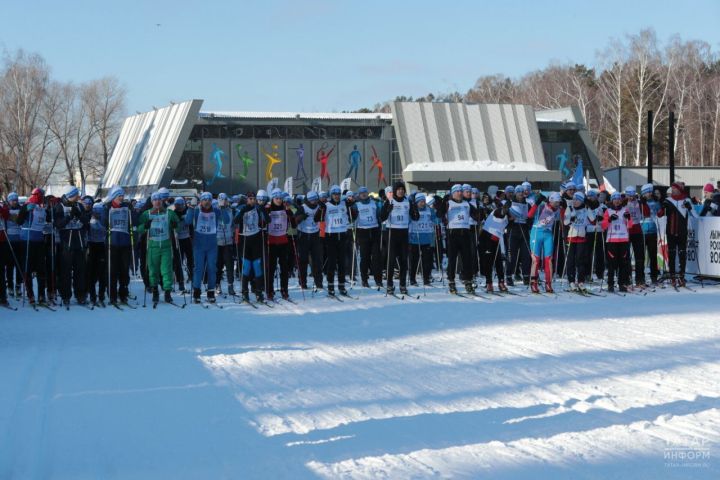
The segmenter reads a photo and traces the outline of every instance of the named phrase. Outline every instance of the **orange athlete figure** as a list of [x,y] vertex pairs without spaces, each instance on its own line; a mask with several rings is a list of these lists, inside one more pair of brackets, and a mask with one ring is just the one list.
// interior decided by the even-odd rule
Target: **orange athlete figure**
[[372,164],[370,168],[370,172],[372,172],[373,168],[377,167],[378,171],[378,184],[379,186],[381,181],[387,186],[387,182],[383,172],[383,166],[382,162],[380,158],[377,154],[375,147],[371,145],[372,152],[371,161],[372,159]]

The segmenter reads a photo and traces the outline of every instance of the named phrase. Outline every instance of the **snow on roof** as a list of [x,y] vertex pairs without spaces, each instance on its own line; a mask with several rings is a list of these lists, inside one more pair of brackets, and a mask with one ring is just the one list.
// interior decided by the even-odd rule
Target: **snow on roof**
[[547,171],[547,169],[539,165],[533,163],[523,162],[501,163],[496,161],[488,160],[472,161],[474,160],[462,160],[460,161],[426,162],[413,162],[406,167],[403,171],[416,171],[420,172],[425,171],[539,171]]
[[198,114],[200,118],[222,118],[245,119],[284,119],[329,120],[384,120],[388,121],[392,120],[392,114],[386,113],[333,113],[311,112],[254,112],[250,111],[246,112],[236,111],[202,111]]

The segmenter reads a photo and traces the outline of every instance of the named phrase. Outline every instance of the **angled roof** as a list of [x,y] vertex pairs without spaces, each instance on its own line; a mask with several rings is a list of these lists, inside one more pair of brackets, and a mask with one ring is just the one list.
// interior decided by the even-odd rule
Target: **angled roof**
[[242,111],[204,111],[199,113],[199,118],[246,119],[290,120],[360,120],[364,121],[373,120],[383,120],[388,121],[392,120],[392,115],[387,113],[348,113],[296,112],[264,112]]

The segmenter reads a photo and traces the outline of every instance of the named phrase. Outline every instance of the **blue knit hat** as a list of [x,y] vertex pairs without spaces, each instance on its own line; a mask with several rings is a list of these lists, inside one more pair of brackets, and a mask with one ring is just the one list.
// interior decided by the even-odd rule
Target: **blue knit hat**
[[158,192],[163,200],[167,199],[170,195],[170,193],[168,189],[164,187],[161,187],[158,191]]
[[427,201],[425,194],[420,192],[415,195],[415,202],[416,204],[420,202],[421,201]]
[[276,188],[271,191],[271,198],[274,199],[279,198],[283,198],[283,193],[281,189],[277,188]]
[[618,191],[616,191],[611,194],[611,200],[618,200],[622,199],[622,194]]
[[153,192],[151,196],[151,200],[153,201],[162,200],[162,195],[158,192]]
[[523,193],[524,191],[524,187],[522,185],[518,185],[514,188],[514,192],[515,194],[519,193]]
[[654,187],[652,183],[650,183],[643,185],[641,188],[641,193],[643,194],[652,193],[654,189]]
[[341,188],[337,185],[332,185],[329,191],[330,195],[339,194],[337,195],[341,194]]
[[209,192],[204,192],[200,195],[200,199],[201,201],[206,200],[212,200],[212,194]]
[[627,186],[625,189],[625,194],[629,196],[634,196],[637,194],[636,189],[634,186]]
[[8,195],[7,200],[10,201],[18,201],[19,199],[17,192],[10,192]]
[[358,189],[358,194],[367,193],[369,193],[368,187],[362,186]]
[[451,194],[453,194],[457,192],[461,192],[462,190],[462,186],[459,184],[454,184],[451,188]]
[[72,198],[79,195],[80,193],[79,189],[76,187],[71,185],[71,186],[66,187],[64,194],[64,196],[68,199]]
[[318,194],[316,191],[311,191],[309,192],[308,192],[306,197],[308,201],[316,201],[319,199],[319,195]]
[[322,191],[320,192],[319,193],[319,198],[326,198],[328,197],[328,193],[326,191]]
[[177,206],[184,206],[186,203],[184,198],[180,196],[179,196],[175,198],[174,203]]
[[558,192],[554,192],[550,194],[549,198],[549,202],[560,202],[561,198],[560,194]]
[[123,189],[119,186],[115,186],[111,188],[108,197],[109,195],[109,200],[111,201],[115,200],[118,196],[124,196],[125,194]]
[[468,191],[472,191],[472,189],[471,185],[467,184],[463,184],[462,186],[462,190],[463,192]]
[[581,192],[577,192],[573,195],[573,199],[577,201],[584,202],[585,200],[585,194]]
[[504,190],[506,194],[510,194],[514,193],[515,187],[511,185],[507,185]]

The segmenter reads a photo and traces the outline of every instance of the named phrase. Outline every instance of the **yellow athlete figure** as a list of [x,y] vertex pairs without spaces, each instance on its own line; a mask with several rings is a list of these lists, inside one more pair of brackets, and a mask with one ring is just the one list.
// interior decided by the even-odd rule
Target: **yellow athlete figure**
[[275,164],[281,163],[282,161],[279,156],[278,150],[278,145],[272,145],[272,152],[268,152],[264,149],[260,148],[267,159],[267,164],[265,172],[266,176],[266,181],[268,182],[273,179],[273,174],[272,170]]

